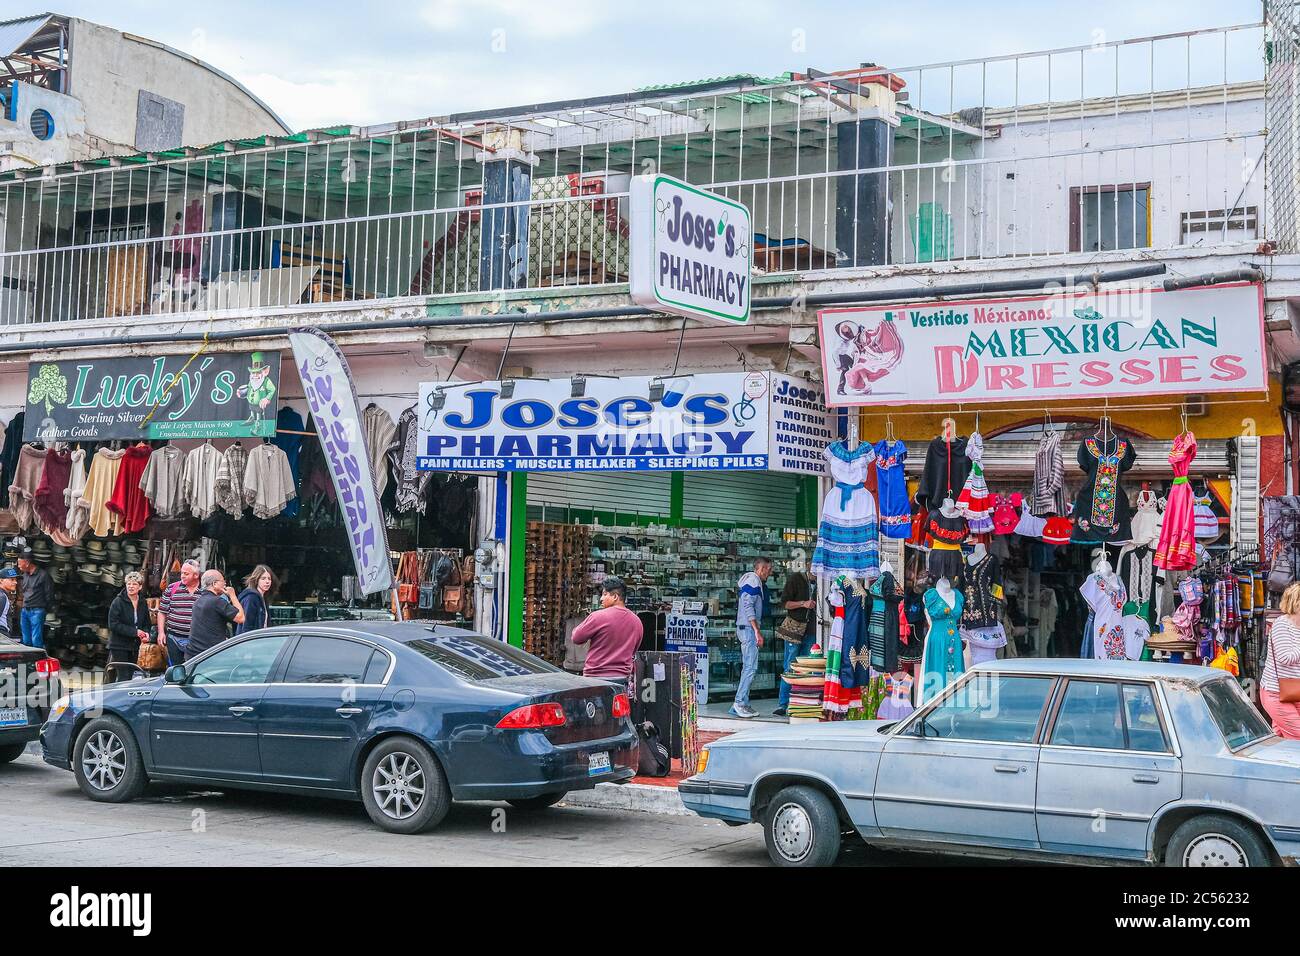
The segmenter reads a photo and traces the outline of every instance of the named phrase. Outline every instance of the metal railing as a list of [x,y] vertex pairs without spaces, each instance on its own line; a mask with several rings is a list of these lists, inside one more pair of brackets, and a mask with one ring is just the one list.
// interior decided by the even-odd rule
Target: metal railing
[[[240,313],[341,303],[387,303],[455,293],[614,284],[628,275],[628,190],[631,176],[653,171],[674,175],[744,202],[752,211],[755,266],[768,273],[985,260],[1252,241],[1271,235],[1263,169],[1266,141],[1294,143],[1297,117],[1265,104],[1263,23],[1017,55],[919,66],[713,83],[520,111],[469,115],[365,129],[321,132],[309,142],[265,141],[116,161],[105,169],[52,168],[0,183],[0,325],[185,313]],[[485,199],[484,163],[522,158],[528,197],[500,203]],[[900,90],[884,156],[866,163],[860,148],[884,86]],[[877,222],[860,221],[861,198],[884,193]]]

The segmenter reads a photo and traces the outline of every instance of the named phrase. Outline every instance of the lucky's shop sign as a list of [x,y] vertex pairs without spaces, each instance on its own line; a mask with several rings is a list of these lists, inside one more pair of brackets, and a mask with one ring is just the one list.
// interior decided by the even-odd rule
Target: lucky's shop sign
[[694,318],[717,320],[739,325],[749,322],[753,244],[750,215],[747,207],[669,176],[634,176],[630,188],[630,294],[634,302],[662,311]]
[[280,353],[256,351],[67,360],[33,362],[29,365],[24,426],[24,441],[76,441],[250,437],[273,437],[279,401]]
[[512,395],[502,396],[501,382],[443,385],[428,382],[421,385],[417,467],[422,470],[486,471],[761,470],[769,469],[769,430],[772,372],[737,372],[671,377],[586,378],[584,393],[575,397],[571,378],[514,381]]
[[865,308],[825,309],[818,314],[827,406],[833,407],[907,403],[946,404],[1143,395],[1266,390],[1268,386],[1262,285],[1240,283],[1175,291],[1128,289],[991,300],[932,302]]

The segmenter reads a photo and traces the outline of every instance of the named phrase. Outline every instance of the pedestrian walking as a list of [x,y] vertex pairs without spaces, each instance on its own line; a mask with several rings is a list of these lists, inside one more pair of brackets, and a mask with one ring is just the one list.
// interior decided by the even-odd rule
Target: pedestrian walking
[[46,570],[36,565],[31,548],[25,548],[16,563],[21,576],[22,607],[20,614],[21,642],[28,646],[44,648],[44,628],[47,612],[54,602],[54,589],[52,579]]
[[12,638],[19,630],[18,580],[19,574],[15,568],[6,567],[0,570],[0,632],[3,636]]
[[169,666],[184,663],[190,639],[192,612],[199,593],[201,569],[197,561],[187,560],[181,567],[180,576],[181,580],[170,585],[165,591],[160,601],[157,619],[158,642],[165,647]]
[[1293,695],[1284,692],[1283,683],[1292,684],[1284,690],[1300,689],[1294,686],[1300,684],[1300,582],[1293,582],[1283,592],[1280,602],[1281,615],[1275,618],[1269,630],[1267,657],[1261,674],[1260,695],[1263,706],[1271,720],[1274,731],[1284,738],[1300,739],[1300,700],[1282,700]]
[[190,633],[186,655],[188,660],[230,638],[229,624],[242,625],[246,619],[245,612],[233,590],[227,586],[223,574],[216,569],[209,569],[202,574],[200,591],[193,605]]
[[733,716],[749,719],[758,715],[749,705],[749,692],[758,667],[758,653],[763,645],[763,638],[760,626],[766,602],[765,593],[765,583],[771,573],[772,563],[769,558],[760,557],[754,563],[753,570],[744,574],[738,582],[738,600],[736,624],[737,638],[740,644],[742,657],[742,669],[734,701],[729,713]]
[[572,631],[571,640],[575,645],[590,644],[582,673],[586,676],[626,682],[632,672],[634,656],[644,638],[644,629],[640,618],[625,606],[626,587],[619,577],[609,576],[602,583],[601,609],[591,613]]
[[278,580],[269,565],[257,565],[244,581],[245,588],[237,595],[246,619],[235,627],[235,635],[269,626],[269,603],[278,588]]
[[140,644],[151,641],[151,626],[148,603],[141,593],[144,582],[143,575],[137,571],[130,571],[124,577],[124,588],[114,599],[110,606],[108,617],[109,637],[109,656],[106,683],[129,679],[131,673],[129,667],[113,665],[134,664],[138,657]]

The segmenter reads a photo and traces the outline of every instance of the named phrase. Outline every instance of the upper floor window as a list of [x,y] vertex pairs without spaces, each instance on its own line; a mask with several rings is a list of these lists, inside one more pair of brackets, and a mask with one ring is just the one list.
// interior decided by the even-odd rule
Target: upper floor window
[[1150,182],[1137,184],[1076,187],[1071,187],[1070,250],[1088,252],[1151,247]]

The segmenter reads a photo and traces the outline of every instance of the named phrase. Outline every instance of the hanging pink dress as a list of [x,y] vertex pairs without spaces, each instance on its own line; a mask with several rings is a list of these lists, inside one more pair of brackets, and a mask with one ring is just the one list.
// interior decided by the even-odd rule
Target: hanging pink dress
[[1189,431],[1177,437],[1168,457],[1174,476],[1163,517],[1158,545],[1153,560],[1154,566],[1168,570],[1189,570],[1195,567],[1197,560],[1193,493],[1187,476],[1197,450],[1195,436]]

